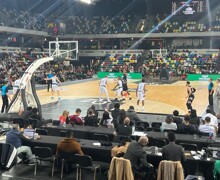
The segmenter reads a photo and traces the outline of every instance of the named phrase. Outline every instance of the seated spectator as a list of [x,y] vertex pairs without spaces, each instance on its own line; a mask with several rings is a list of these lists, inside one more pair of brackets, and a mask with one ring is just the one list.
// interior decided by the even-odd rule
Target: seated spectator
[[29,124],[29,119],[32,112],[32,107],[29,106],[29,108],[28,106],[26,111],[23,110],[19,112],[19,116],[24,119],[25,123],[25,124]]
[[95,108],[95,105],[93,105],[88,109],[87,114],[88,115],[89,114],[89,110],[92,109],[93,111],[93,113],[97,119],[98,117],[98,112]]
[[216,134],[215,126],[211,125],[211,119],[208,115],[205,119],[205,124],[201,124],[199,127],[199,132],[207,133],[211,133]]
[[103,113],[103,116],[101,120],[101,123],[100,124],[105,127],[109,128],[113,128],[114,126],[113,121],[112,123],[113,119],[109,113],[110,112],[106,111]]
[[65,138],[58,143],[57,148],[57,154],[59,154],[59,152],[72,152],[72,153],[84,155],[84,153],[82,152],[80,144],[79,144],[75,138],[73,138],[73,134],[72,130],[68,129],[66,132],[66,138]]
[[172,116],[173,115],[168,115],[166,118],[165,122],[163,122],[160,128],[162,132],[165,130],[177,130],[177,126],[176,123],[171,122],[173,121]]
[[22,146],[22,139],[24,140],[28,140],[27,138],[23,136],[21,132],[19,130],[19,125],[17,124],[12,124],[13,128],[8,132],[6,134],[6,143],[13,145],[17,150],[17,154],[24,153],[26,154],[28,160],[28,164],[30,165],[34,165],[35,164],[34,157],[32,153],[31,148],[28,146]]
[[135,126],[137,122],[141,122],[141,119],[139,118],[137,113],[135,112],[134,107],[135,106],[130,106],[126,113],[126,115],[130,120],[131,121],[132,121]]
[[197,133],[197,129],[195,125],[190,124],[190,118],[189,116],[185,116],[184,118],[183,125],[182,123],[179,127],[178,125],[178,132],[182,133],[183,134],[195,134]]
[[200,124],[200,120],[198,116],[197,117],[197,113],[195,109],[192,109],[190,115],[190,124],[199,126]]
[[90,108],[88,111],[88,114],[84,119],[85,122],[84,123],[85,126],[98,126],[98,119],[93,112],[92,108],[91,110]]
[[83,125],[84,121],[83,120],[80,116],[81,112],[81,109],[77,108],[74,115],[70,116],[70,123],[73,124],[79,125]]
[[179,116],[178,118],[179,114],[179,111],[175,110],[173,112],[173,122],[177,124],[177,126],[181,125],[183,122],[183,121]]
[[206,113],[203,117],[202,115],[202,120],[205,120],[206,117],[210,117],[211,121],[210,120],[210,125],[212,125],[216,127],[217,130],[218,128],[218,122],[217,117],[212,114],[211,115],[211,111],[212,110],[208,109],[207,108]]
[[127,116],[124,121],[124,123],[122,126],[121,124],[119,125],[118,126],[116,129],[114,134],[116,135],[127,136],[131,136],[132,132],[132,128],[133,127],[129,126],[130,122],[130,120]]
[[31,112],[30,118],[36,119],[40,121],[42,121],[42,117],[40,116],[38,112],[39,112],[38,107],[37,109],[36,107],[32,109],[32,114]]
[[169,144],[164,146],[163,148],[162,146],[162,154],[163,160],[177,161],[181,161],[181,162],[185,161],[185,157],[183,149],[181,146],[175,144],[176,139],[175,134],[176,133],[171,132],[169,133],[168,134],[168,138]]
[[134,141],[130,143],[128,147],[124,157],[125,159],[129,159],[131,163],[132,168],[135,173],[142,174],[145,178],[146,179],[150,179],[150,178],[153,174],[152,175],[153,169],[153,168],[152,164],[148,163],[147,160],[147,155],[144,149],[142,148],[148,144],[148,138],[145,136],[141,136],[138,141],[139,142]]
[[66,110],[65,109],[60,117],[59,118],[61,126],[62,125],[68,124],[69,118],[69,112]]
[[113,118],[113,123],[115,128],[118,126],[117,119],[118,116],[120,111],[120,104],[119,103],[115,103],[114,106],[114,108],[111,112],[111,114]]

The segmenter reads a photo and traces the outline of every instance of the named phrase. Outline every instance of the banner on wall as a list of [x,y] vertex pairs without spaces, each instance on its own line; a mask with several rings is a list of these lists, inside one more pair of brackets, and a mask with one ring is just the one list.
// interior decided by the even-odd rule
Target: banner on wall
[[[98,78],[101,78],[99,79],[106,77],[104,76],[108,76],[108,78],[118,78],[116,77],[121,76],[122,78],[123,74],[124,73],[114,72],[98,72]],[[127,73],[127,78],[130,79],[142,79],[142,74],[140,73]]]
[[190,81],[208,81],[209,78],[213,78],[211,79],[215,80],[217,79],[220,78],[220,74],[188,74],[187,76],[187,80]]

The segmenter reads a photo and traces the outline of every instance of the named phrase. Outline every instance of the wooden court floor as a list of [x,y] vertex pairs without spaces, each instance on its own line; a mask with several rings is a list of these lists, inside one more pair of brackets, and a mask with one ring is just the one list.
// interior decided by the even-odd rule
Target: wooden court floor
[[[155,113],[159,113],[172,114],[173,110],[178,110],[182,116],[187,113],[186,102],[187,98],[186,97],[186,87],[184,81],[179,81],[172,84],[164,84],[160,85],[156,84],[149,84],[146,86],[148,91],[145,99],[145,110],[142,112]],[[61,99],[67,99],[94,98],[99,98],[99,80],[93,80],[95,81],[84,82],[80,82],[76,84],[61,86]],[[208,94],[207,90],[208,82],[191,82],[192,86],[198,90],[195,93],[195,98],[193,102],[193,106],[197,111],[198,116],[203,114],[208,103]],[[42,104],[46,104],[50,102],[51,93],[45,89],[37,91],[38,96]],[[120,107],[127,110],[130,105],[136,106],[136,93],[131,91],[132,100],[125,99],[127,101]],[[110,80],[109,83],[110,89],[107,90],[111,99],[115,98],[115,92],[110,90],[115,86],[114,80]],[[138,83],[133,82],[129,82],[128,85],[129,88],[136,88]],[[77,108],[77,105],[73,108]]]

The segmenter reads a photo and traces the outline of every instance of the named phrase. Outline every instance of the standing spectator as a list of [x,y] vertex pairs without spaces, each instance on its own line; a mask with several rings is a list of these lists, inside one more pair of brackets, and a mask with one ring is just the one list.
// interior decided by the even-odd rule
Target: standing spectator
[[1,112],[2,113],[6,112],[6,111],[8,107],[9,102],[8,99],[11,100],[10,96],[9,95],[8,91],[9,81],[8,83],[4,83],[4,84],[1,89],[2,93],[2,103],[3,101]]
[[212,81],[214,79],[210,78],[209,81],[208,90],[209,96],[208,94],[209,106],[210,107],[212,108],[213,106],[213,99],[214,89],[214,85]]
[[126,115],[130,120],[131,121],[132,121],[135,126],[137,122],[142,122],[140,118],[139,118],[137,113],[135,112],[134,107],[135,106],[130,106],[126,113]]
[[214,97],[213,98],[214,104],[214,108],[213,109],[215,113],[215,114],[217,117],[220,116],[220,79],[217,79],[216,81],[217,85],[215,91]]
[[84,122],[82,118],[80,117],[81,113],[81,109],[77,108],[74,115],[70,116],[70,123],[73,124],[79,125],[83,125]]
[[13,128],[7,133],[6,134],[6,143],[8,143],[14,146],[17,150],[17,154],[24,153],[26,154],[28,160],[28,164],[30,165],[34,165],[35,163],[34,159],[32,158],[34,158],[30,147],[28,146],[22,146],[22,142],[21,139],[26,139],[19,130],[19,125],[17,124],[12,124]]
[[169,132],[171,133],[168,133],[168,138],[169,144],[164,146],[163,148],[162,146],[162,154],[163,160],[176,161],[181,161],[181,162],[185,161],[185,156],[183,150],[184,149],[180,146],[175,144],[176,138],[174,133],[173,132]]

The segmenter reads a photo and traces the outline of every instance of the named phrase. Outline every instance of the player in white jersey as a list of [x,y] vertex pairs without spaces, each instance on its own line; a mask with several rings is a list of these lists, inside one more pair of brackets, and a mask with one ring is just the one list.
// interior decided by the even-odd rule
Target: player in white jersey
[[139,107],[139,102],[142,101],[142,112],[144,109],[144,105],[145,91],[146,91],[145,88],[145,82],[144,84],[145,80],[143,79],[142,78],[142,82],[138,84],[136,91],[137,101],[137,111]]
[[[122,81],[120,76],[119,76],[116,82],[116,86],[112,89],[115,90],[116,94],[116,100],[118,100],[119,101],[123,99],[123,92],[122,94],[123,90]],[[122,99],[121,98],[122,95]]]
[[106,87],[107,85],[109,87],[107,82],[108,80],[108,76],[105,76],[105,77],[101,79],[100,84],[99,82],[100,92],[99,100],[101,103],[102,98],[101,100],[102,93],[105,93],[107,98],[107,102],[111,102],[110,101]]
[[19,77],[13,82],[13,95],[15,95],[17,91],[20,87],[21,80],[21,76],[17,76]]
[[54,99],[53,95],[54,97],[54,92],[56,91],[58,96],[58,100],[62,99],[60,97],[60,87],[58,86],[58,82],[60,85],[61,82],[56,75],[55,73],[54,76],[50,78],[45,79],[47,80],[51,79],[52,81],[52,95],[51,99]]

